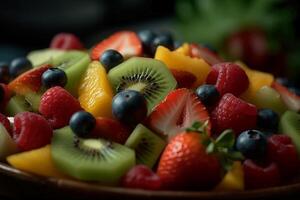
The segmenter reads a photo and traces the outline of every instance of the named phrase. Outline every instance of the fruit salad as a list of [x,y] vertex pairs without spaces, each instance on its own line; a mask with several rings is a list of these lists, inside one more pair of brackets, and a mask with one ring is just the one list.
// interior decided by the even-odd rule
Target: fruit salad
[[158,33],[148,30],[136,32],[126,30],[117,32],[96,44],[90,49],[86,49],[78,37],[69,33],[62,33],[55,36],[51,42],[49,48],[30,52],[27,57],[17,58],[8,64],[2,63],[0,67],[0,159],[16,169],[41,176],[82,181],[91,181],[116,187],[133,188],[149,190],[239,191],[278,186],[289,183],[299,173],[300,137],[300,97],[296,88],[290,88],[288,80],[283,78],[276,78],[271,74],[251,69],[240,61],[227,61],[220,57],[217,52],[203,45],[195,43],[177,43],[170,34]]

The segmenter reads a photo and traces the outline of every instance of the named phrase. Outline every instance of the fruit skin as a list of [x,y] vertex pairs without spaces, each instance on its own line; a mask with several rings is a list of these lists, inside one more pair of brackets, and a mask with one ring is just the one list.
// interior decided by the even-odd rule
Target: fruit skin
[[127,57],[137,56],[141,55],[142,51],[142,46],[141,42],[138,37],[137,34],[131,31],[120,31],[113,34],[99,43],[92,49],[91,56],[92,60],[98,60],[105,50],[112,49],[116,50],[124,56],[122,57],[129,58]]
[[205,106],[211,106],[215,104],[218,100],[220,98],[220,94],[217,89],[214,85],[205,84],[198,87],[195,92],[197,96],[200,100]]
[[192,88],[197,79],[194,75],[186,71],[181,71],[173,69],[171,69],[172,74],[176,80],[177,82],[177,88]]
[[29,112],[23,112],[16,115],[15,114],[14,121],[13,138],[15,141],[18,147],[21,151],[26,151],[34,149],[39,148],[48,144],[51,142],[52,134],[53,134],[52,129],[50,125],[46,119],[42,116],[38,114]]
[[56,35],[55,35],[52,40],[50,44],[50,48],[56,49],[69,50],[76,49],[80,50],[84,48],[83,45],[80,40],[77,36],[71,33],[60,33]]
[[166,64],[169,69],[172,69],[180,71],[184,71],[188,72],[192,74],[196,77],[197,81],[193,84],[193,88],[195,88],[204,83],[209,72],[211,67],[202,59],[196,58],[192,58],[179,52],[175,51],[171,51],[163,46],[159,46],[156,51],[155,55],[155,59],[159,60]]
[[79,137],[85,137],[91,135],[91,132],[94,128],[96,124],[96,119],[90,113],[83,111],[78,111],[71,116],[69,123],[70,127],[75,134]]
[[[236,96],[238,96],[243,93],[247,89],[249,85],[249,81],[248,77],[243,69],[239,67],[239,65],[232,63],[226,62],[228,63],[220,63],[212,66],[212,70],[208,75],[206,82],[209,84],[215,84],[216,88],[217,88],[221,95],[223,95],[226,93],[231,93]],[[209,77],[211,76],[215,77],[213,78]],[[213,75],[210,74],[213,73]]]
[[9,67],[9,73],[11,77],[16,77],[25,72],[31,69],[32,68],[32,64],[28,59],[24,57],[19,57],[21,58],[15,58],[11,63]]
[[0,62],[0,83],[4,83],[6,84],[8,83],[10,79],[9,70],[9,65],[7,64],[8,63]]
[[47,87],[45,88],[50,88],[56,86],[64,87],[67,83],[67,77],[66,73],[62,70],[58,68],[49,68],[43,73],[41,79],[43,86]]
[[43,176],[49,177],[64,178],[68,178],[67,176],[62,173],[58,170],[53,162],[51,155],[51,149],[50,145],[46,145],[46,146],[36,149],[29,151],[24,152],[11,155],[7,157],[7,162],[12,166],[17,169],[31,173]]
[[88,67],[88,68],[84,75],[83,75],[79,85],[78,94],[78,99],[83,109],[91,113],[95,117],[112,117],[112,104],[113,92],[110,84],[104,67],[97,61],[93,61]]
[[208,48],[202,45],[199,45],[195,43],[191,43],[190,45],[189,43],[189,55],[192,57],[201,58],[205,60],[209,65],[213,65],[224,62],[222,58],[221,58],[214,52]]
[[8,133],[5,127],[0,122],[0,159],[1,161],[5,159],[8,156],[17,152],[18,150],[17,145],[13,139],[10,133]]
[[265,135],[261,132],[257,130],[248,130],[243,132],[237,137],[236,144],[236,149],[240,152],[247,158],[254,159],[258,159],[264,157],[266,153],[267,147],[267,139]]
[[9,121],[7,117],[1,113],[0,114],[0,122],[5,128],[10,135],[11,137],[12,135],[12,129]]
[[161,189],[161,182],[160,177],[156,174],[148,167],[144,165],[136,165],[126,173],[122,179],[121,184],[124,187],[129,188],[133,188],[149,190],[157,190]]
[[174,42],[172,37],[171,34],[160,34],[156,36],[153,40],[151,46],[151,51],[152,55],[154,55],[158,46],[163,46],[171,50],[175,49],[174,48]]
[[108,73],[110,69],[111,69],[124,61],[124,59],[122,55],[117,51],[112,49],[111,49],[104,51],[100,58],[100,61],[105,68]]
[[149,30],[143,30],[139,32],[138,31],[138,36],[141,42],[142,42],[143,52],[144,54],[148,54],[151,55],[151,46],[153,41],[156,36],[156,35],[153,31]]
[[290,137],[286,135],[273,135],[268,138],[268,142],[267,159],[274,162],[278,165],[280,172],[281,178],[286,179],[291,178],[296,174],[297,174],[300,164],[299,156],[298,156],[296,148],[292,141]]
[[214,189],[216,191],[242,191],[245,189],[244,180],[244,176],[243,167],[240,161],[235,161],[232,166],[232,167],[225,175],[222,180]]
[[58,86],[49,89],[42,95],[39,108],[39,112],[46,118],[54,129],[59,128],[60,128],[67,125],[68,124],[71,117],[74,113],[82,109],[77,99],[76,99],[69,93],[64,89]]
[[112,101],[112,112],[115,117],[120,121],[128,125],[133,125],[133,126],[144,120],[147,116],[147,104],[146,100],[142,94],[141,93],[134,90],[124,90],[115,95]]
[[237,137],[242,131],[251,129],[255,128],[257,120],[257,110],[255,106],[244,101],[240,99],[229,93],[223,95],[223,96],[214,109],[211,113],[211,120],[214,133],[219,134],[226,129],[232,129],[235,133]]
[[196,121],[204,122],[208,120],[207,132],[210,133],[210,120],[209,115],[204,105],[200,102],[195,94],[189,90],[185,88],[181,88],[170,92],[164,100],[154,108],[153,112],[149,116],[146,123],[150,129],[157,133],[168,137],[168,140],[185,129],[191,126]]
[[120,144],[124,144],[131,133],[131,129],[127,126],[126,126],[117,120],[109,118],[101,117],[97,117],[96,120],[96,124],[94,129],[93,129],[91,134],[90,137],[95,138],[103,138]]
[[277,164],[273,162],[262,165],[259,165],[252,160],[248,159],[244,161],[243,166],[245,181],[245,185],[246,189],[261,189],[263,188],[276,186],[280,184],[280,175],[279,170]]
[[277,132],[279,123],[279,116],[277,113],[270,109],[261,109],[258,111],[258,115],[257,124],[258,128],[268,131],[270,131],[274,133]]
[[38,92],[40,89],[42,85],[42,74],[52,66],[50,65],[47,64],[43,65],[38,68],[34,68],[22,74],[16,78],[8,84],[8,88],[18,94],[23,95],[24,95],[29,92]]
[[195,132],[184,132],[175,136],[170,140],[161,157],[159,163],[157,171],[158,176],[161,178],[162,184],[163,189],[190,189],[205,190],[212,189],[221,179],[221,168],[220,164],[218,160],[214,155],[210,155],[206,153],[206,148],[201,144],[202,139],[200,134]]

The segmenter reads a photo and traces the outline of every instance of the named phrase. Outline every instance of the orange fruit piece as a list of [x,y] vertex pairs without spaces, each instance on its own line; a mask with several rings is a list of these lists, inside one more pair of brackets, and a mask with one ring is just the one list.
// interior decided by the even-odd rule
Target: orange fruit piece
[[81,105],[86,111],[91,113],[96,117],[112,117],[112,104],[113,92],[109,80],[108,80],[105,68],[98,61],[94,61],[89,65],[87,70],[83,76],[79,85],[78,94],[79,95],[78,99]]

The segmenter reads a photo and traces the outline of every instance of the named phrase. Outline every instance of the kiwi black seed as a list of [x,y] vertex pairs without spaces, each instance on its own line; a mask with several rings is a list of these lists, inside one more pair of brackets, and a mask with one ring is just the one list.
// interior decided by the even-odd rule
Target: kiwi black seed
[[131,168],[135,165],[135,154],[133,150],[122,145],[99,138],[87,139],[80,138],[75,135],[69,127],[64,127],[64,128],[56,130],[51,144],[51,155],[56,166],[63,172],[71,176],[80,180],[93,181],[98,181],[102,183],[113,184],[118,183],[121,177]]
[[150,113],[153,107],[163,100],[166,95],[172,90],[176,88],[176,81],[168,68],[160,61],[151,58],[133,57],[122,63],[111,70],[108,75],[111,83],[116,93],[127,89],[139,91],[143,94],[147,101],[148,113]]

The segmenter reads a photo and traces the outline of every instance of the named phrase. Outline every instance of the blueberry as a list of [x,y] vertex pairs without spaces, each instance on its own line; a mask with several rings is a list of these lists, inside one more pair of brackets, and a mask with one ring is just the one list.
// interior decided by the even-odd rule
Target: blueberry
[[206,106],[210,106],[212,105],[219,99],[220,95],[218,91],[214,85],[204,84],[197,88],[195,92],[196,92],[196,94],[202,103]]
[[154,38],[154,39],[151,46],[151,51],[152,55],[154,55],[156,51],[156,48],[159,46],[163,46],[171,50],[175,49],[174,48],[174,41],[171,34],[170,34],[164,33],[166,34],[161,34]]
[[100,58],[100,61],[105,68],[107,72],[114,67],[119,64],[123,62],[124,60],[123,56],[118,51],[111,49],[104,51]]
[[173,42],[175,43],[173,45],[175,49],[176,49],[182,46],[183,44],[183,42],[177,40]]
[[16,77],[25,72],[31,69],[32,69],[32,63],[25,57],[21,57],[19,58],[15,58],[11,63],[9,67],[9,73],[11,77]]
[[44,87],[49,88],[56,86],[59,86],[64,87],[66,85],[67,81],[67,77],[66,73],[62,70],[58,68],[51,68],[47,70],[42,74],[42,83]]
[[143,30],[139,32],[138,31],[138,36],[142,43],[143,49],[143,51],[147,54],[151,54],[151,46],[153,41],[157,35],[153,31],[149,30]]
[[0,65],[0,83],[8,83],[10,78],[9,73],[9,65],[7,63],[1,62]]
[[236,141],[236,149],[242,153],[246,158],[254,159],[258,159],[263,157],[265,155],[267,146],[267,140],[265,135],[261,131],[255,130],[249,130],[242,132],[238,137]]
[[286,87],[289,87],[291,83],[290,82],[287,78],[283,77],[280,77],[276,79],[276,83],[277,82],[282,85]]
[[277,113],[270,109],[260,109],[258,113],[257,124],[258,128],[275,133],[277,132],[278,128],[279,120],[279,116]]
[[133,126],[137,124],[145,119],[147,115],[147,105],[146,100],[143,95],[139,92],[132,90],[125,90],[115,95],[112,101],[112,112],[115,117],[122,122],[129,125],[133,125]]
[[75,113],[74,113],[70,119],[69,123],[70,127],[74,133],[75,134],[80,137],[85,137],[89,135],[90,133],[94,128],[96,124],[96,120],[93,115],[87,112],[83,111],[79,111]]

